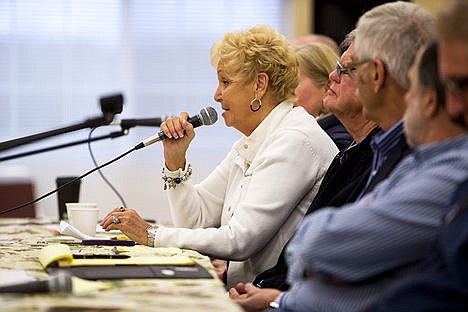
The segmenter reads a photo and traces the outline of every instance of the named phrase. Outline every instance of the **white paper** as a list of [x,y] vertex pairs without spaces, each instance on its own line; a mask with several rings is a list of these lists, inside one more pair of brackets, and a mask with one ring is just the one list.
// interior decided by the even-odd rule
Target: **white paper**
[[66,222],[62,220],[60,223],[60,233],[64,235],[69,235],[82,240],[97,239],[110,239],[108,238],[94,237],[83,233],[76,228]]

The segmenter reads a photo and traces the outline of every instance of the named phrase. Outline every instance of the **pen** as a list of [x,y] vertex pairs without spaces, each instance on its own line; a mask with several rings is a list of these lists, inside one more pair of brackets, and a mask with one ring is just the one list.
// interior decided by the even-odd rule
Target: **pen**
[[130,257],[129,255],[120,255],[122,254],[117,255],[113,255],[97,254],[73,254],[73,258],[76,259],[126,259]]
[[120,236],[111,237],[112,240],[129,240],[129,238],[127,236],[123,235],[118,235]]
[[104,245],[111,246],[115,245],[128,246],[134,246],[135,244],[135,242],[131,240],[118,240],[94,239],[91,239],[87,240],[82,240],[82,244],[85,245]]

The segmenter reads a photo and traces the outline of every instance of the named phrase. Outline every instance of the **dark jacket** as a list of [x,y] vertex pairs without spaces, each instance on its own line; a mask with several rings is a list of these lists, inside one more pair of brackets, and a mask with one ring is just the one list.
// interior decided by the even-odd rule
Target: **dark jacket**
[[340,151],[347,149],[351,144],[353,140],[352,136],[348,133],[346,129],[335,115],[329,115],[316,120],[321,127],[328,135],[333,141]]
[[[361,192],[368,179],[372,162],[372,150],[370,146],[370,142],[373,136],[381,130],[377,127],[363,140],[355,146],[343,152],[339,152],[332,162],[327,171],[317,193],[306,214],[310,213],[325,206],[340,206],[346,203],[354,201]],[[286,246],[279,257],[277,264],[273,267],[257,276],[253,283],[259,287],[266,288],[276,288],[282,290],[286,290],[290,287],[286,284],[287,269],[284,256]]]
[[[354,202],[363,190],[367,183],[372,165],[373,153],[370,144],[372,137],[381,130],[377,127],[362,141],[356,146],[344,152],[340,152],[335,158],[327,171],[317,194],[310,206],[306,214],[312,213],[318,209],[326,206],[331,207],[339,207],[347,203]],[[394,148],[390,152],[379,170],[374,175],[367,188],[364,193],[372,191],[377,184],[388,177],[395,167],[411,150],[407,144],[406,139],[403,133]],[[264,288],[276,288],[282,290],[287,290],[289,286],[286,281],[287,273],[287,266],[284,255],[287,246],[285,246],[275,266],[263,272],[255,278],[254,283],[256,286]]]

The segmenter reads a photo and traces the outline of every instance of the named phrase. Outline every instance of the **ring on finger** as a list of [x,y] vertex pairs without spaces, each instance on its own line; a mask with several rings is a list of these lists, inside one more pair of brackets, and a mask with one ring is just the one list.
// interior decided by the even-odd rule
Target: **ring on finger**
[[125,210],[125,208],[124,207],[120,207],[118,210],[121,212],[124,212]]
[[113,216],[112,221],[113,224],[117,224],[121,223],[121,222],[118,216]]

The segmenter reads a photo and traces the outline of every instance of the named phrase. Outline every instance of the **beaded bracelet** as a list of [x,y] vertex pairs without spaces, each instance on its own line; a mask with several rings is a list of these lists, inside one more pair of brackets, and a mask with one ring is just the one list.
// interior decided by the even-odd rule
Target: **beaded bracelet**
[[174,188],[174,190],[176,186],[182,182],[186,181],[190,177],[192,173],[192,169],[191,164],[188,164],[187,168],[183,172],[180,168],[178,171],[179,176],[177,177],[167,177],[165,167],[163,167],[162,172],[162,178],[164,182],[164,190],[171,189],[169,188]]

